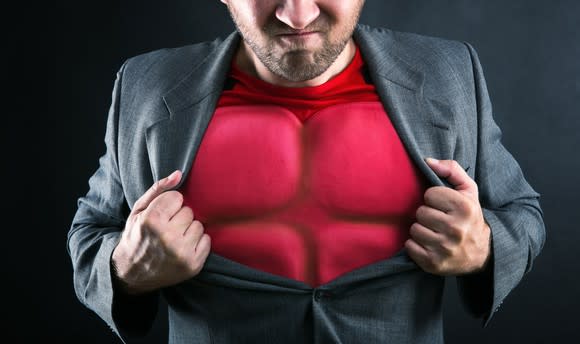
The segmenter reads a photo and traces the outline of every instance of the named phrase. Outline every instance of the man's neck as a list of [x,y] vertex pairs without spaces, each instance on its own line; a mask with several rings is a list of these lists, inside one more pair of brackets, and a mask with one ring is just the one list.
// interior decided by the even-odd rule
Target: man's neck
[[354,56],[356,50],[354,40],[350,39],[343,50],[327,70],[320,75],[310,80],[296,82],[285,79],[271,72],[259,59],[248,45],[242,39],[242,41],[235,57],[238,68],[249,74],[274,85],[286,87],[307,87],[318,86],[325,83],[346,68]]

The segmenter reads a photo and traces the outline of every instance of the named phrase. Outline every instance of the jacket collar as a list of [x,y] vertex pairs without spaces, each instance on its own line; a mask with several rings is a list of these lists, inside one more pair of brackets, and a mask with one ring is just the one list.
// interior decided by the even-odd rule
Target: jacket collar
[[241,38],[237,32],[232,32],[223,42],[214,41],[215,47],[196,67],[174,87],[163,96],[166,105],[170,110],[172,117],[181,110],[188,108],[214,93],[221,93],[232,60],[235,54]]

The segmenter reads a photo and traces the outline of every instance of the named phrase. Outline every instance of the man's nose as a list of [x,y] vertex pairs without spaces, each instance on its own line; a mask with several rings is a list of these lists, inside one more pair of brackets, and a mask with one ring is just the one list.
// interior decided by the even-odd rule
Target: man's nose
[[276,10],[276,18],[294,29],[300,30],[305,28],[319,16],[320,10],[315,0],[281,0]]

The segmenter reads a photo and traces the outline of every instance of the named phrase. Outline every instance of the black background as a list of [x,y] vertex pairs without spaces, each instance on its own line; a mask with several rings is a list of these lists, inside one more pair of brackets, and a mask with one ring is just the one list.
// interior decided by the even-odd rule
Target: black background
[[[3,248],[4,314],[9,318],[1,335],[16,343],[58,342],[85,343],[120,343],[104,323],[77,300],[73,291],[71,263],[66,251],[66,235],[76,207],[76,199],[88,190],[87,180],[97,167],[97,159],[104,151],[104,129],[115,74],[125,58],[154,49],[177,46],[227,35],[233,28],[224,6],[217,0],[185,1],[126,0],[122,1],[59,3],[41,5],[21,4],[3,15],[16,20],[4,25],[4,73],[5,90],[3,94],[3,211],[4,225]],[[576,330],[580,305],[580,272],[577,261],[580,215],[580,110],[580,1],[485,0],[469,1],[367,0],[361,19],[362,23],[471,42],[478,51],[487,80],[496,120],[503,130],[503,142],[520,163],[530,183],[541,194],[547,229],[547,242],[532,271],[507,298],[489,326],[482,330],[479,321],[468,317],[458,302],[453,283],[449,283],[445,298],[445,329],[447,343],[561,343],[579,339]],[[151,334],[142,343],[166,342],[164,318],[160,318]]]

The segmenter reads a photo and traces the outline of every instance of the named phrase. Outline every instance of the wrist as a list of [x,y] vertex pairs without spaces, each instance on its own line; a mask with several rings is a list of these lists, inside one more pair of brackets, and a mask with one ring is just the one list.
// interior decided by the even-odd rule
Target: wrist
[[128,295],[136,295],[140,293],[128,283],[126,279],[125,274],[121,271],[125,271],[123,262],[126,261],[123,254],[121,245],[117,245],[117,246],[113,251],[110,262],[111,277],[113,285],[113,290],[121,292]]
[[482,236],[486,238],[483,250],[483,262],[471,273],[480,273],[486,270],[491,263],[493,254],[492,241],[491,229],[487,223],[488,222],[484,222],[483,230],[486,234]]

